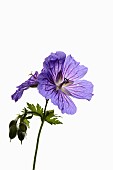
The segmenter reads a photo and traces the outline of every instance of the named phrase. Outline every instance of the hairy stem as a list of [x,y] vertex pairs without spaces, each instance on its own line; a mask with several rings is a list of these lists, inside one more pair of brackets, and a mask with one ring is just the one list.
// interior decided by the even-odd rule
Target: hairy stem
[[46,102],[44,110],[43,119],[42,117],[41,123],[38,134],[37,139],[35,151],[33,165],[33,169],[31,170],[35,170],[36,160],[37,154],[39,143],[40,136],[42,129],[42,128],[44,124],[46,111],[47,106],[48,102],[48,100],[46,98]]

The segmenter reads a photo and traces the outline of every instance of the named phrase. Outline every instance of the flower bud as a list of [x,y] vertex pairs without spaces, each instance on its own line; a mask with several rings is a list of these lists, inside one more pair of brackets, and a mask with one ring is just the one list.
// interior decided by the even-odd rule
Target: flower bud
[[18,137],[21,142],[21,145],[23,140],[24,140],[26,133],[22,131],[19,129],[18,130]]
[[23,122],[22,121],[19,125],[19,129],[23,132],[26,132],[27,131],[27,127],[25,123]]
[[16,126],[17,120],[12,120],[9,124],[9,128],[14,125]]
[[9,132],[9,136],[10,140],[16,137],[17,131],[17,126],[16,125],[12,125],[11,127],[10,125]]

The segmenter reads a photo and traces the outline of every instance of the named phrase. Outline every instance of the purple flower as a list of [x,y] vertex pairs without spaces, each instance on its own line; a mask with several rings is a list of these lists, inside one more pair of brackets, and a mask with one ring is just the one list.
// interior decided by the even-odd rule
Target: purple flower
[[17,86],[18,89],[16,91],[13,95],[11,95],[12,100],[16,100],[14,101],[16,102],[20,99],[22,95],[24,90],[26,90],[30,87],[37,87],[38,83],[37,79],[38,77],[38,72],[36,71],[34,75],[31,76],[28,80],[21,84],[22,85]]
[[39,93],[47,99],[51,99],[51,102],[56,105],[58,106],[62,113],[73,114],[75,113],[77,109],[70,97],[72,97],[80,99],[85,99],[89,100],[92,98],[93,84],[90,82],[86,80],[80,80],[87,72],[88,70],[86,66],[80,65],[80,63],[74,60],[74,58],[70,55],[66,57],[66,54],[63,52],[58,52],[54,53],[51,53],[45,60],[43,65],[44,67],[41,73],[39,74],[38,79],[38,85]]

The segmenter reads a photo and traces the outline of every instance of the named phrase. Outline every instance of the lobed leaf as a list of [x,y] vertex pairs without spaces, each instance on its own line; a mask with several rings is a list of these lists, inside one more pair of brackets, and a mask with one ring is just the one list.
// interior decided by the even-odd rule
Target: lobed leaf
[[36,108],[33,104],[27,103],[27,108],[33,112],[36,112]]
[[43,113],[43,108],[41,108],[41,107],[38,103],[35,107],[34,104],[27,103],[27,109],[29,109],[32,113],[33,111],[33,115],[42,117]]
[[50,124],[52,125],[55,124],[53,125],[59,124],[63,124],[59,119],[58,121],[58,117],[62,117],[60,116],[58,116],[54,114],[54,110],[48,110],[50,111],[46,111],[46,115],[45,120],[46,121]]

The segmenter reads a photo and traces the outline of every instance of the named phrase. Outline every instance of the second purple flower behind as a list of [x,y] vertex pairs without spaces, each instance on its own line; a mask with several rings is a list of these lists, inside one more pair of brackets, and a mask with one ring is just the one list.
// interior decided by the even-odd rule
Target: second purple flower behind
[[37,80],[38,76],[38,72],[36,71],[34,75],[33,75],[27,80],[23,83],[21,85],[17,86],[18,89],[16,91],[13,95],[11,95],[12,100],[15,100],[16,103],[22,96],[25,89],[26,90],[30,87],[37,87],[38,85],[38,78]]

